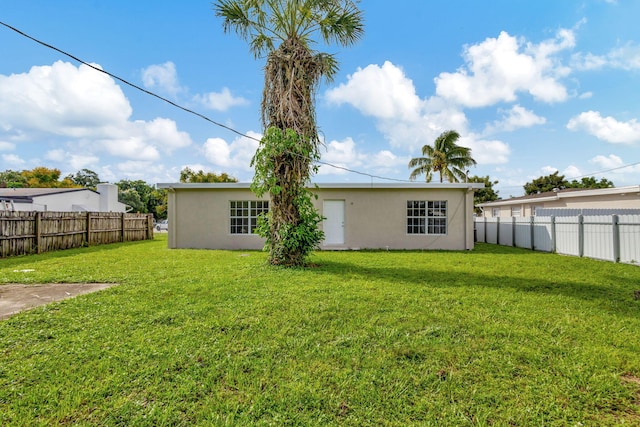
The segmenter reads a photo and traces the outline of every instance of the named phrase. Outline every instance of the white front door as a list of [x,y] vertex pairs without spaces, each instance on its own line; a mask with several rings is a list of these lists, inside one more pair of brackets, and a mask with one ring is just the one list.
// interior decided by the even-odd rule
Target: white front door
[[323,229],[325,236],[324,245],[337,245],[344,244],[344,231],[345,209],[345,200],[325,200],[323,203],[323,215],[325,218],[323,222]]

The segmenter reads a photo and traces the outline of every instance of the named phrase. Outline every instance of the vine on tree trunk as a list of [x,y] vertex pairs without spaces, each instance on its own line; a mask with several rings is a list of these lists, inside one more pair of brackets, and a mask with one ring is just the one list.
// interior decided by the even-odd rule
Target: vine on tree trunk
[[276,127],[270,127],[263,138],[252,160],[252,165],[256,169],[251,189],[259,198],[268,193],[271,200],[269,213],[259,218],[256,232],[265,239],[265,247],[269,252],[269,262],[274,265],[291,266],[302,266],[310,252],[317,248],[324,238],[324,234],[317,225],[323,220],[313,205],[312,198],[316,197],[308,188],[310,174],[318,169],[314,166],[309,170],[310,162],[319,158],[314,146],[303,142],[301,136],[291,129],[284,131]]

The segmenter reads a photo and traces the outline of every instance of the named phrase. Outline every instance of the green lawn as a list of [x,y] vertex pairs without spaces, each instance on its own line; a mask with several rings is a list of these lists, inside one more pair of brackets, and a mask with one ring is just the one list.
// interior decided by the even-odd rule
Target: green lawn
[[575,426],[640,425],[640,301],[633,299],[633,291],[640,288],[639,267],[480,244],[471,252],[323,252],[312,255],[313,268],[286,270],[266,266],[264,252],[166,250],[166,234],[153,241],[112,245],[0,260],[0,283],[113,282],[121,284],[104,291],[37,308],[0,322],[0,426],[51,425],[159,426],[215,425],[478,426]]

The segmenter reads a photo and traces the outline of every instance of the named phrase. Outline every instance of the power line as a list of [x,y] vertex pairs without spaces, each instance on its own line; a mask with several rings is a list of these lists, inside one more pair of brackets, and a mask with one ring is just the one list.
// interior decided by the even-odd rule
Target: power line
[[[252,136],[243,133],[235,129],[214,120],[202,114],[178,104],[162,96],[141,87],[108,71],[93,65],[61,49],[40,40],[4,22],[0,21],[1,25],[39,44],[55,51],[79,63],[89,67],[139,91],[165,102],[181,110],[193,115],[242,137],[261,142],[261,140]],[[327,166],[376,179],[401,182],[412,182],[407,180],[385,177],[355,170],[345,167],[318,160],[315,162]],[[302,155],[290,152],[290,154],[302,157]]]
[[588,177],[599,174],[609,172],[616,170],[622,169],[633,166],[640,165],[640,161],[638,162],[637,162],[621,166],[605,170],[603,170],[589,174],[575,177],[571,177],[571,179],[576,179]]

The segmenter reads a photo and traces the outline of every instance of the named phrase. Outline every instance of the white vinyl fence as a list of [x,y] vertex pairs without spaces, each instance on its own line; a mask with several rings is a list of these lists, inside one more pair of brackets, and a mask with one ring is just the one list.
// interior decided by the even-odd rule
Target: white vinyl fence
[[483,242],[577,256],[617,262],[632,263],[640,263],[640,215],[580,215],[576,216],[548,216],[497,218],[475,218],[475,234],[477,242]]

